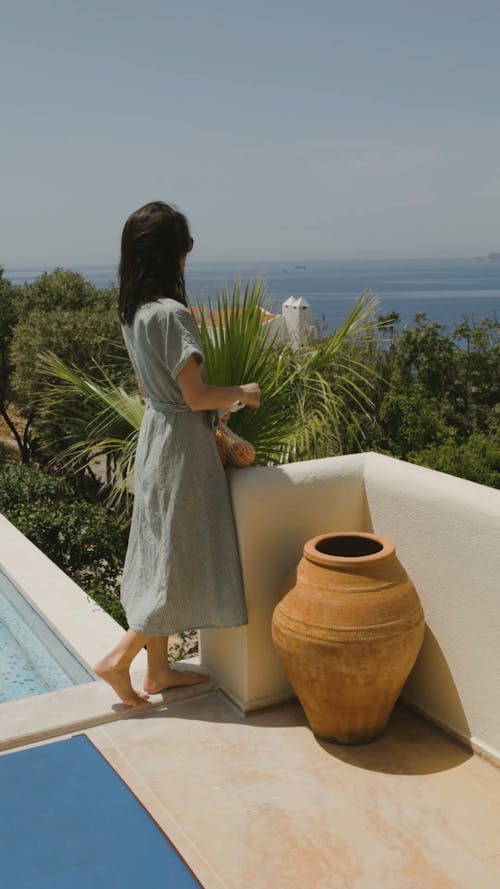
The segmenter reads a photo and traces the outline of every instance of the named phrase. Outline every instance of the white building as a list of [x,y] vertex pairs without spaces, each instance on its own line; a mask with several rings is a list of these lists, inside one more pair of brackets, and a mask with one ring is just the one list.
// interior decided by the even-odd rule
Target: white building
[[296,298],[291,296],[282,305],[282,316],[285,321],[287,334],[293,344],[297,345],[312,334],[312,329],[310,304],[302,297]]

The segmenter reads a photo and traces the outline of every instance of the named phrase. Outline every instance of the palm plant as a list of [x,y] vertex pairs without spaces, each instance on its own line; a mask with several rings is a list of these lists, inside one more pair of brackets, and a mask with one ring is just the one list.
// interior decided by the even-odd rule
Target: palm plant
[[338,330],[329,337],[317,342],[309,340],[300,348],[294,348],[291,343],[279,347],[276,335],[269,334],[262,322],[262,312],[270,309],[262,282],[249,283],[245,287],[236,282],[230,294],[227,290],[217,291],[215,304],[200,308],[201,329],[208,381],[215,385],[230,385],[237,381],[258,381],[262,391],[261,406],[258,411],[240,411],[231,420],[231,427],[254,444],[258,463],[269,464],[342,453],[342,425],[360,427],[354,407],[366,409],[372,406],[368,391],[373,387],[372,368],[345,354],[345,346],[355,338],[373,333],[375,325],[373,319],[378,300],[368,293],[363,294]]
[[[207,382],[216,385],[231,385],[237,382],[257,381],[263,391],[260,410],[243,410],[232,416],[231,426],[255,445],[257,464],[266,465],[343,453],[343,427],[359,428],[358,414],[370,410],[374,371],[352,356],[352,343],[359,337],[371,336],[375,330],[374,313],[379,301],[368,293],[362,295],[341,326],[329,337],[316,341],[312,340],[297,348],[288,343],[281,346],[263,322],[263,309],[268,308],[263,282],[248,282],[243,286],[237,282],[230,292],[227,288],[216,292],[215,302],[198,308]],[[104,455],[108,461],[110,502],[129,511],[127,480],[132,470],[138,433],[144,408],[143,398],[137,393],[129,393],[114,383],[104,368],[98,368],[99,380],[63,362],[54,353],[44,353],[39,358],[41,367],[51,380],[41,406],[46,417],[58,420],[65,428],[64,448],[59,460],[67,469],[82,470],[95,455]]]

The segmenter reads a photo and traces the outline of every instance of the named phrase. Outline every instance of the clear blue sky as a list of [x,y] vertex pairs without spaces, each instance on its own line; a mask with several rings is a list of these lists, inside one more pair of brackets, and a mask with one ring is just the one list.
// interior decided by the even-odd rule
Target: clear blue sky
[[129,213],[152,198],[174,203],[188,215],[195,240],[194,261],[443,256],[468,256],[500,249],[500,5],[498,0],[256,0],[98,0],[0,0],[0,38],[0,262],[7,266],[57,264],[104,264],[117,262],[122,225]]

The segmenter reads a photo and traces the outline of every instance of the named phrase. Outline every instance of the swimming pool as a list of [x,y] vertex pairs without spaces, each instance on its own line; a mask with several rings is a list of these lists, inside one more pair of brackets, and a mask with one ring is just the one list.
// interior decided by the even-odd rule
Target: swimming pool
[[3,571],[0,571],[0,703],[2,703],[94,681],[96,677],[75,655]]

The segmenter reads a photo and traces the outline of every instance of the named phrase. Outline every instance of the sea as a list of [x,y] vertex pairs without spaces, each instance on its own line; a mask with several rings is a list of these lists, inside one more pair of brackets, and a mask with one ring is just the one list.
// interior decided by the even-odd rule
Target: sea
[[[188,260],[186,268],[186,286],[191,303],[206,302],[215,297],[216,291],[240,281],[244,284],[248,279],[264,281],[266,288],[267,303],[271,311],[281,312],[281,303],[291,296],[303,297],[310,303],[313,318],[325,335],[338,328],[363,292],[370,291],[379,300],[376,315],[397,312],[400,318],[398,329],[413,326],[416,313],[425,313],[429,320],[444,326],[452,334],[455,325],[465,318],[474,323],[485,317],[500,319],[500,261],[471,259],[429,259],[349,261],[345,260],[283,261],[203,263]],[[116,266],[71,266],[98,287],[105,287],[117,279]],[[3,275],[16,284],[32,281],[50,268],[7,268]]]

